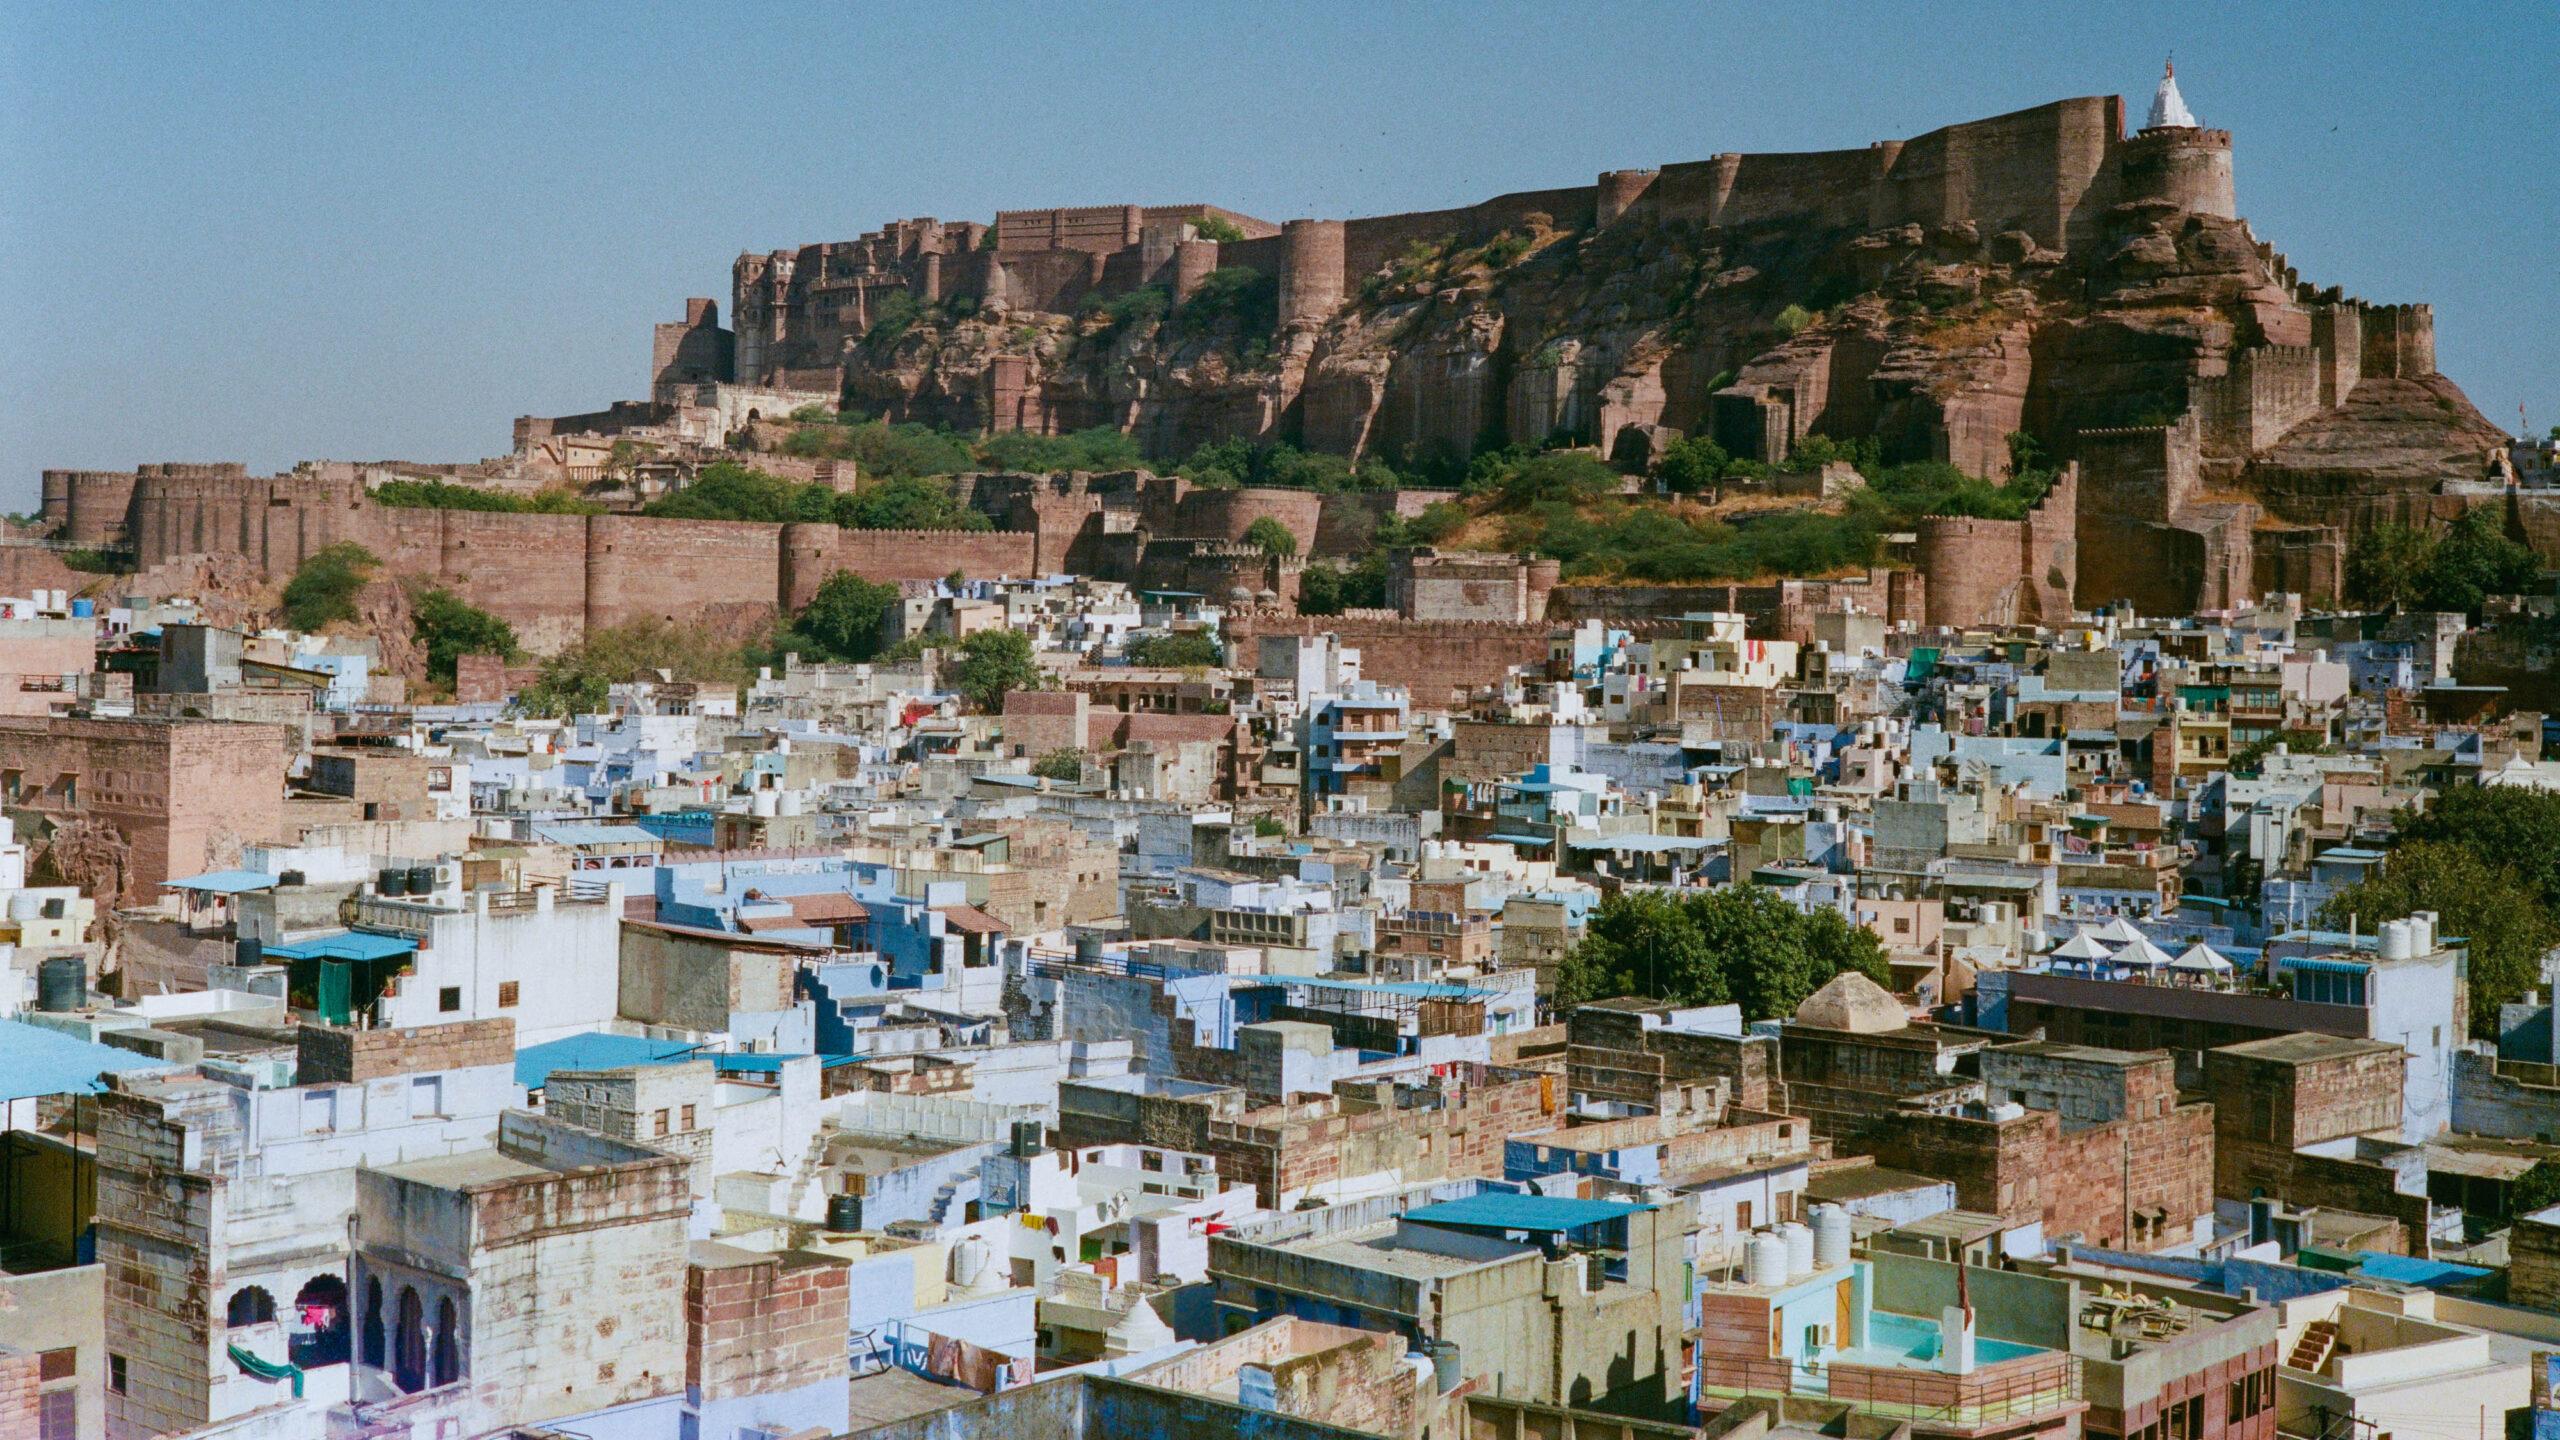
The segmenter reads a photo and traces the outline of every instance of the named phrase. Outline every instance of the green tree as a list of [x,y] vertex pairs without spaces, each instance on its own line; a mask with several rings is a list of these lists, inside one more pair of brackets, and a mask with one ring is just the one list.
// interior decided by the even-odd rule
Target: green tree
[[1610,495],[1620,487],[1619,475],[1597,456],[1573,451],[1556,451],[1531,456],[1513,464],[1497,483],[1494,489],[1504,507],[1517,509],[1548,500],[1580,505]]
[[1267,555],[1284,559],[1295,556],[1298,547],[1296,538],[1286,525],[1274,517],[1266,515],[1255,519],[1246,529],[1242,537],[1243,541],[1260,549]]
[[1300,588],[1296,603],[1297,613],[1311,616],[1340,614],[1343,608],[1341,589],[1343,572],[1339,567],[1327,564],[1313,564],[1302,570]]
[[2434,537],[2418,528],[2385,522],[2358,533],[2350,544],[2344,585],[2349,598],[2376,609],[2393,610],[2419,604],[2435,544]]
[[849,571],[836,570],[823,581],[784,635],[784,646],[818,658],[857,662],[871,659],[881,648],[883,623],[888,613],[899,604],[900,592],[896,586],[869,582]]
[[1046,473],[1077,470],[1103,471],[1137,468],[1145,459],[1134,437],[1114,427],[1097,426],[1058,437],[1014,430],[989,437],[977,446],[978,458],[989,467],[1007,471]]
[[2496,513],[2484,507],[2466,510],[2436,542],[2425,577],[2427,606],[2434,610],[2463,613],[2477,620],[2490,597],[2524,594],[2540,589],[2541,566],[2530,548],[2506,535]]
[[827,486],[796,483],[766,471],[723,460],[702,468],[687,486],[648,504],[641,512],[645,517],[736,520],[769,522],[820,521],[830,518],[835,495]]
[[589,632],[580,641],[543,662],[535,683],[518,696],[518,708],[529,714],[554,717],[603,712],[608,703],[610,687],[650,672],[665,670],[676,679],[715,684],[741,685],[750,672],[746,650],[714,631],[649,617]]
[[353,622],[358,616],[357,597],[379,567],[379,559],[364,547],[352,542],[340,542],[325,547],[306,558],[281,593],[286,622],[294,629],[307,632],[320,630],[332,623]]
[[1732,461],[1729,453],[1710,437],[1687,436],[1668,444],[1653,470],[1653,476],[1674,494],[1691,495],[1717,491]]
[[2460,784],[2445,787],[2425,809],[2403,813],[2396,822],[2401,843],[2432,842],[2463,846],[2491,864],[2515,866],[2546,908],[2560,916],[2560,796],[2519,787]]
[[904,291],[894,291],[883,297],[870,307],[871,324],[864,337],[864,343],[872,348],[885,349],[896,344],[926,312],[922,301]]
[[1567,956],[1558,974],[1556,1000],[1561,1008],[1620,994],[1642,995],[1678,1004],[1740,1003],[1747,1019],[1783,1017],[1835,975],[1852,968],[1885,985],[1891,979],[1878,937],[1828,910],[1808,915],[1763,888],[1746,886],[1693,892],[1626,891],[1601,902],[1582,940]]
[[986,530],[993,526],[989,518],[960,501],[947,482],[928,477],[910,476],[866,486],[851,495],[836,498],[833,517],[846,528],[925,530]]
[[958,660],[951,670],[951,682],[957,691],[983,712],[1000,712],[1006,695],[1014,691],[1039,689],[1043,678],[1028,637],[1014,630],[983,630],[970,635],[958,646]]
[[413,636],[425,651],[429,676],[448,685],[455,681],[458,658],[466,654],[494,654],[511,661],[519,652],[518,640],[510,625],[496,616],[465,601],[443,587],[431,587],[417,594],[413,601]]
[[1204,630],[1186,630],[1139,636],[1130,641],[1126,649],[1127,659],[1135,666],[1171,668],[1215,667],[1225,663],[1224,649],[1216,636]]
[[1779,312],[1772,323],[1781,335],[1792,337],[1819,320],[1819,313],[1808,309],[1804,305],[1791,303]]
[[1223,244],[1242,242],[1248,238],[1238,226],[1221,216],[1204,213],[1191,222],[1198,237]]
[[1072,748],[1060,748],[1049,752],[1038,759],[1031,768],[1031,774],[1036,777],[1069,783],[1081,781],[1087,757],[1083,750]]
[[2518,999],[2538,984],[2540,957],[2560,940],[2560,929],[2531,880],[2463,843],[2413,838],[2395,846],[2377,875],[2334,894],[2322,910],[2322,923],[2341,928],[2352,923],[2364,929],[2420,911],[2436,912],[2439,934],[2466,939],[2469,949],[2470,1016],[2474,1035],[2495,1038],[2499,1006]]
[[2509,1217],[2519,1217],[2532,1214],[2560,1203],[2560,1166],[2547,1158],[2537,1161],[2512,1184],[2509,1194]]

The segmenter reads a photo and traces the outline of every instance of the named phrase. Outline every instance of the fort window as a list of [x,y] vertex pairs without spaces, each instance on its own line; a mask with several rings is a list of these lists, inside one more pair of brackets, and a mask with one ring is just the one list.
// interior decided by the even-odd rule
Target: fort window
[[48,1382],[72,1378],[77,1375],[77,1347],[68,1347],[42,1351],[39,1356],[39,1382]]
[[497,1005],[501,1008],[513,1008],[518,1004],[519,994],[519,981],[504,981],[499,984]]
[[439,1304],[434,1342],[433,1384],[441,1385],[453,1383],[460,1375],[458,1348],[458,1318],[454,1300],[448,1295]]
[[439,990],[439,1012],[444,1013],[453,1013],[461,1010],[461,992],[459,987],[447,986]]
[[233,1328],[269,1322],[274,1319],[274,1303],[271,1295],[261,1287],[249,1286],[233,1294],[227,1305],[226,1324]]
[[364,1364],[378,1368],[383,1366],[385,1358],[385,1329],[382,1286],[378,1277],[368,1277],[366,1285],[365,1315],[361,1339],[361,1357]]
[[108,1358],[109,1370],[106,1389],[111,1393],[122,1395],[127,1393],[127,1361],[125,1356],[111,1353]]
[[288,1350],[290,1362],[306,1370],[344,1363],[348,1358],[348,1294],[345,1281],[335,1273],[321,1273],[308,1279],[294,1297]]
[[680,1122],[684,1131],[690,1132],[696,1128],[696,1106],[689,1103],[681,1106]]
[[393,1368],[395,1384],[404,1392],[414,1392],[424,1387],[426,1368],[426,1348],[423,1304],[413,1286],[404,1286],[399,1299],[393,1349]]

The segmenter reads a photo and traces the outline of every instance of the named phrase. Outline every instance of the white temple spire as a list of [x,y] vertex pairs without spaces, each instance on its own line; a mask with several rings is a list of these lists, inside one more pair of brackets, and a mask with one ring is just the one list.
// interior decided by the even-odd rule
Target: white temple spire
[[2176,83],[2173,58],[2167,64],[2151,105],[2145,129],[2174,128],[2198,128],[2198,121],[2186,105]]

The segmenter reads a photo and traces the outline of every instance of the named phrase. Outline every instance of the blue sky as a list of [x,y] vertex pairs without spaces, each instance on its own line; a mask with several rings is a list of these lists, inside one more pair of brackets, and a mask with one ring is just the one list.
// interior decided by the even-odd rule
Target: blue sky
[[2521,0],[2452,6],[1738,5],[746,5],[0,6],[0,508],[31,508],[39,469],[236,458],[263,472],[306,457],[460,459],[504,452],[514,415],[582,410],[645,393],[649,330],[693,294],[725,297],[737,253],[849,237],[896,217],[987,218],[998,206],[1207,200],[1275,220],[1421,209],[1719,152],[1849,147],[2077,94],[2122,92],[2137,115],[2167,51],[2202,122],[2235,130],[2242,213],[2310,277],[2374,299],[2433,302],[2442,365],[2496,422],[2560,423],[2560,81],[2560,5]]

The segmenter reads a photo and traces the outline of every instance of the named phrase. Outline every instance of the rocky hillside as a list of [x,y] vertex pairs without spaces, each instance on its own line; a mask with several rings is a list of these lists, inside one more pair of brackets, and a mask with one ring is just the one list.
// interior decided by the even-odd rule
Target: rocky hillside
[[[1603,230],[1536,215],[1480,244],[1422,240],[1352,284],[1348,301],[1322,328],[1274,332],[1268,278],[1222,270],[1215,294],[1176,310],[1151,289],[1067,316],[929,309],[901,333],[848,347],[846,403],[872,414],[967,425],[977,412],[994,356],[1025,355],[1058,427],[1124,426],[1159,458],[1237,434],[1428,468],[1494,444],[1572,436],[1635,462],[1674,432],[1712,433],[1741,456],[1765,452],[1773,395],[1786,433],[1876,439],[1886,461],[1947,458],[1978,474],[2003,473],[2009,432],[2025,431],[2065,458],[2086,429],[2167,424],[2189,409],[2192,384],[2224,375],[2247,350],[2306,346],[2321,301],[2243,221],[2151,202],[2112,206],[2069,253],[2041,246],[2022,230],[1985,234],[1971,223],[1818,232],[1793,224],[1730,228],[1635,213]],[[2366,377],[2339,406],[2240,447],[2206,441],[2205,483],[2259,493],[2272,513],[2298,523],[2355,522],[2375,494],[2431,495],[2479,478],[2501,435],[2447,380],[2434,374]]]

